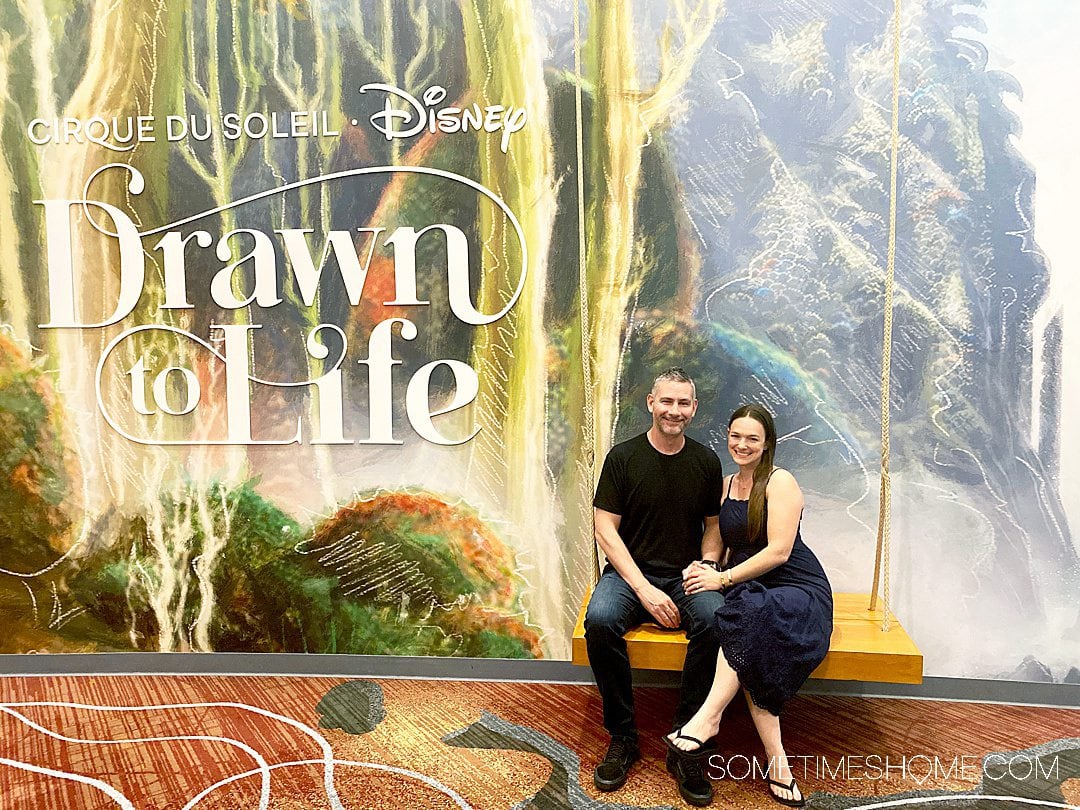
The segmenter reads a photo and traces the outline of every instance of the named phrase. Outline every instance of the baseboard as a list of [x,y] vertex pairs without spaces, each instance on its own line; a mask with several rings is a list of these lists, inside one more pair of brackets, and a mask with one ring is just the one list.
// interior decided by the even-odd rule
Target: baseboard
[[[0,676],[67,675],[260,675],[361,677],[578,683],[593,684],[592,670],[565,661],[277,653],[273,654],[235,653],[96,653],[92,654],[22,655],[0,655]],[[928,677],[920,684],[889,684],[848,681],[810,680],[802,690],[805,694],[984,702],[1080,708],[1080,685],[963,678]],[[679,684],[680,672],[635,671],[635,685],[673,687]]]

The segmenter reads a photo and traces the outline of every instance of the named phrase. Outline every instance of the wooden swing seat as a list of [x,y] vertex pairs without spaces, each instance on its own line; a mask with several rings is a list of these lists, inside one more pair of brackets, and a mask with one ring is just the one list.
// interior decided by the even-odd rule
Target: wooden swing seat
[[[921,684],[923,676],[923,655],[890,611],[890,630],[884,633],[881,628],[883,613],[880,604],[874,612],[868,609],[870,598],[868,594],[838,593],[834,595],[834,621],[829,653],[812,674],[812,678],[820,679]],[[632,667],[638,669],[667,670],[682,670],[687,642],[683,631],[664,629],[654,623],[646,623],[630,629],[625,635]],[[572,641],[572,663],[587,666],[588,660],[584,631],[585,610],[591,595],[591,589],[582,603]]]

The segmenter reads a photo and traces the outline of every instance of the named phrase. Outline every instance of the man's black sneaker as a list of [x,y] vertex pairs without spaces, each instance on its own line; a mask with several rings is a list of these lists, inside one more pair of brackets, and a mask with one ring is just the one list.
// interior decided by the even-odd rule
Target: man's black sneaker
[[680,794],[685,801],[692,805],[702,807],[709,805],[713,797],[713,788],[711,782],[703,773],[702,758],[691,758],[677,755],[674,751],[669,751],[666,760],[667,770],[675,777]]
[[596,768],[593,775],[594,784],[598,790],[607,792],[616,790],[621,787],[626,781],[630,767],[640,758],[640,752],[636,741],[627,737],[613,736],[604,759]]

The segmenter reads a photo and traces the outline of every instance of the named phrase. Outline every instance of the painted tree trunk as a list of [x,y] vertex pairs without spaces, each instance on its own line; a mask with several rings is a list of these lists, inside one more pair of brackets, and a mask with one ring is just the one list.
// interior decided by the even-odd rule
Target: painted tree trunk
[[[547,258],[556,206],[543,57],[528,0],[485,0],[461,3],[470,83],[478,103],[510,105],[527,110],[527,123],[504,154],[497,135],[478,139],[480,182],[504,200],[519,218],[527,247],[527,274],[520,298],[507,315],[489,326],[478,328],[472,351],[472,364],[479,376],[480,388],[473,415],[481,431],[473,441],[468,480],[493,502],[506,504],[507,515],[520,534],[516,542],[519,556],[532,570],[525,574],[533,586],[526,599],[531,621],[540,624],[549,640],[547,654],[561,657],[569,653],[563,619],[562,560],[555,533],[553,494],[546,468],[545,438],[546,430],[547,344],[542,322]],[[487,313],[501,310],[517,286],[523,262],[517,235],[505,216],[486,201],[479,202],[482,279],[478,306]]]
[[[341,89],[344,81],[337,26],[324,26],[319,22],[327,10],[314,0],[310,7],[313,22],[296,21],[290,14],[271,8],[260,58],[270,65],[276,89],[285,97],[293,110],[328,110],[335,114],[341,107]],[[299,212],[298,221],[321,235],[331,230],[332,223],[329,187],[325,182],[298,188]],[[295,177],[287,177],[287,181],[299,181],[323,174],[329,164],[336,142],[333,138],[303,138],[295,141]],[[323,505],[330,508],[336,507],[334,466],[330,450],[325,444],[310,445]],[[313,303],[307,307],[301,300],[295,285],[286,282],[283,286],[285,296],[299,312],[305,337],[323,322],[322,292],[317,290]],[[316,436],[319,423],[319,403],[313,386],[306,391],[306,416],[309,436]],[[305,352],[307,380],[319,379],[325,371],[324,361]],[[270,144],[264,145],[264,160],[275,167],[275,176],[282,176],[280,156],[275,155]],[[313,66],[307,64],[306,41]],[[284,220],[281,227],[291,227]]]
[[[172,81],[167,71],[159,70],[159,60],[165,57],[167,35],[162,29],[166,13],[157,2],[138,0],[117,3],[100,0],[93,7],[89,56],[84,76],[66,107],[63,115],[84,120],[96,115],[106,118],[145,114],[154,108],[156,83]],[[95,389],[95,366],[103,347],[126,327],[123,322],[100,329],[59,329],[54,332],[60,390],[75,421],[74,431],[85,480],[101,483],[85,493],[87,511],[92,517],[113,506],[128,510],[142,502],[147,489],[141,474],[153,451],[130,442],[107,425],[100,414]],[[77,312],[85,323],[101,322],[111,316],[119,296],[120,274],[115,240],[99,233],[78,209],[71,209],[72,232],[73,284]],[[92,173],[104,164],[129,161],[143,170],[165,174],[165,156],[159,144],[141,144],[129,152],[113,152],[96,144],[63,145],[63,156],[51,154],[53,147],[45,147],[40,161],[43,195],[50,199],[78,199],[84,196],[84,185]],[[134,212],[127,186],[131,175],[114,168],[102,174],[89,190],[89,197],[115,205],[136,221],[164,210],[163,200],[154,197],[168,192],[157,184],[141,196]],[[115,414],[130,411],[130,385],[123,375],[103,375],[100,405]],[[156,311],[155,273],[149,271],[143,297],[135,313]],[[104,230],[112,230],[112,222],[103,212],[91,209],[91,214]]]
[[[569,342],[567,417],[586,426],[567,452],[574,465],[567,467],[559,483],[567,546],[578,550],[572,570],[579,572],[578,582],[568,583],[567,591],[578,596],[592,584],[583,580],[596,554],[592,536],[591,496],[602,465],[613,439],[624,338],[630,306],[640,282],[637,271],[635,214],[642,172],[641,154],[650,136],[650,129],[666,125],[666,110],[684,87],[697,56],[711,32],[721,8],[720,0],[703,0],[690,9],[680,5],[674,23],[683,38],[677,50],[667,34],[661,42],[660,73],[654,86],[642,91],[637,74],[637,49],[632,4],[592,0],[588,4],[590,29],[585,54],[585,81],[593,87],[592,122],[583,148],[590,199],[586,217],[586,252],[581,323]],[[679,307],[691,306],[690,283],[682,280]]]

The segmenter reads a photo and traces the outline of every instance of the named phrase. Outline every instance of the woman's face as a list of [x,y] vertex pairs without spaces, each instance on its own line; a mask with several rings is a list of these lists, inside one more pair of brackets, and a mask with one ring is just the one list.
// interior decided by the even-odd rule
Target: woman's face
[[728,431],[728,449],[732,458],[740,467],[755,466],[760,461],[765,445],[765,429],[761,423],[750,417],[741,417],[732,422]]

